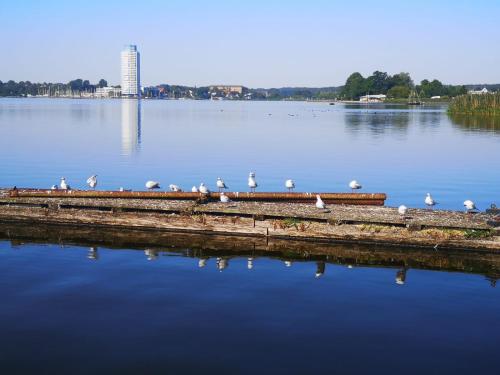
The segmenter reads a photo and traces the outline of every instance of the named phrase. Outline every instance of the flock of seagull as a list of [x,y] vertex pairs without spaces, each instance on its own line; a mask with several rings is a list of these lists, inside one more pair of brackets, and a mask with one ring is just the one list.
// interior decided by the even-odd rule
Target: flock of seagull
[[[222,178],[218,177],[216,181],[216,186],[220,194],[220,201],[223,203],[228,203],[232,200],[223,192],[228,189],[228,187]],[[250,172],[248,179],[248,186],[251,192],[255,192],[258,185],[254,172]],[[210,194],[209,188],[202,182],[198,187],[194,186],[191,188],[191,192],[206,194]],[[465,200],[463,204],[467,213],[478,211],[474,202],[470,200]],[[56,190],[60,189],[65,190],[71,190],[70,186],[66,181],[65,177],[62,177],[59,186],[55,185],[52,186],[52,190]],[[428,208],[432,208],[438,204],[431,195],[431,194],[427,192],[424,202]],[[145,187],[149,190],[160,189],[160,183],[157,181],[150,180],[145,183]],[[95,189],[97,185],[97,175],[94,174],[87,179],[86,182],[91,189]],[[316,196],[316,208],[321,209],[326,209],[326,205],[318,193]],[[295,182],[291,179],[287,179],[285,182],[285,188],[290,192],[295,189]],[[398,213],[405,219],[409,208],[403,204],[398,207]],[[353,180],[349,183],[349,187],[353,191],[361,189],[362,185],[355,180]],[[178,185],[170,184],[168,189],[173,192],[181,192],[183,191]],[[120,187],[119,191],[127,191]]]

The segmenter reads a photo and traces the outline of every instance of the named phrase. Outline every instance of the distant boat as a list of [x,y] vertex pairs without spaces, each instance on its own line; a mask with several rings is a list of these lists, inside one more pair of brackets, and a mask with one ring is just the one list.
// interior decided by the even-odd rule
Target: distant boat
[[422,103],[418,93],[415,89],[414,89],[410,91],[410,95],[409,95],[407,104],[410,105],[421,105]]

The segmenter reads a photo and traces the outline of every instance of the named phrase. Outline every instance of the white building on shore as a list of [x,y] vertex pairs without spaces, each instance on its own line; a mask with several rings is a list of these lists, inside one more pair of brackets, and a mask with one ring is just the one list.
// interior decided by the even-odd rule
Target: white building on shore
[[96,98],[116,98],[121,97],[121,90],[120,88],[110,87],[97,87],[95,91],[94,96]]
[[141,94],[140,85],[140,55],[135,45],[128,45],[121,51],[121,95],[125,97],[140,98]]
[[369,95],[361,96],[359,100],[361,102],[381,102],[385,101],[386,97],[386,95],[381,94],[378,94],[374,95]]
[[489,91],[484,87],[483,89],[479,90],[471,90],[467,93],[475,95],[487,94]]

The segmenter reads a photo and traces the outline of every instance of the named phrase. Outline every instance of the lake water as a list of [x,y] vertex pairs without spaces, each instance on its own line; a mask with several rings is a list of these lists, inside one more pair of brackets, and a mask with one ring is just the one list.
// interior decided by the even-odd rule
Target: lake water
[[[245,245],[199,239],[193,243],[178,235],[156,242],[160,234],[151,233],[133,246],[118,233],[92,231],[78,234],[53,229],[41,234],[34,228],[20,234],[21,228],[0,224],[0,373],[84,373],[129,374],[162,373],[271,373],[275,374],[334,373],[497,373],[500,369],[497,352],[500,329],[499,260],[493,255],[466,253],[462,256],[441,251],[417,253],[409,249],[360,248],[355,245],[333,246],[328,250],[315,243],[299,250],[285,248],[274,252],[252,239],[240,239]],[[500,125],[496,119],[448,118],[445,106],[413,108],[383,105],[365,107],[295,102],[138,101],[130,100],[0,99],[0,186],[49,187],[64,175],[73,187],[83,188],[88,175],[98,173],[100,189],[132,188],[142,190],[146,179],[157,179],[166,187],[172,182],[188,188],[203,181],[213,188],[217,177],[222,176],[233,191],[245,191],[248,171],[256,171],[260,191],[282,191],[284,179],[295,178],[298,191],[348,191],[347,182],[356,177],[368,192],[387,192],[389,205],[423,206],[425,192],[432,192],[442,209],[461,209],[464,199],[474,199],[481,210],[500,199]]]
[[159,180],[165,189],[172,182],[186,189],[204,182],[213,189],[217,176],[223,177],[232,191],[247,191],[247,176],[250,171],[256,172],[260,191],[283,191],[285,179],[294,178],[298,191],[349,191],[348,182],[356,178],[363,186],[363,192],[387,192],[389,205],[405,204],[412,207],[422,207],[425,193],[432,193],[442,209],[462,209],[464,199],[472,199],[480,209],[486,209],[492,202],[500,203],[500,121],[493,119],[449,119],[444,106],[429,106],[418,108],[385,105],[361,106],[330,105],[326,103],[278,102],[88,100],[42,99],[0,99],[0,186],[51,187],[64,175],[73,187],[84,188],[87,177],[96,172],[99,176],[99,189],[129,188],[142,190],[147,179]]

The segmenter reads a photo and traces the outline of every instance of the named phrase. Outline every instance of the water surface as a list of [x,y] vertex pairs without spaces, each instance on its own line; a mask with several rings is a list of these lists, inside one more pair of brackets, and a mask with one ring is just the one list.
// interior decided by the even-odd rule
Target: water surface
[[87,177],[94,172],[99,175],[99,188],[106,189],[128,188],[143,189],[146,179],[159,180],[165,188],[172,182],[186,189],[203,181],[214,189],[216,177],[221,176],[233,191],[247,191],[246,180],[249,171],[256,171],[260,191],[283,191],[285,179],[294,178],[298,191],[349,191],[347,184],[352,179],[360,180],[366,192],[387,192],[389,205],[423,206],[424,194],[431,191],[443,209],[461,209],[464,199],[473,199],[482,210],[494,202],[500,203],[500,128],[494,118],[448,118],[445,106],[408,107],[395,105],[329,105],[325,103],[285,102],[266,102],[130,100],[12,99],[0,99],[0,160],[0,186],[23,186],[50,187],[64,175],[73,187],[83,188]]

